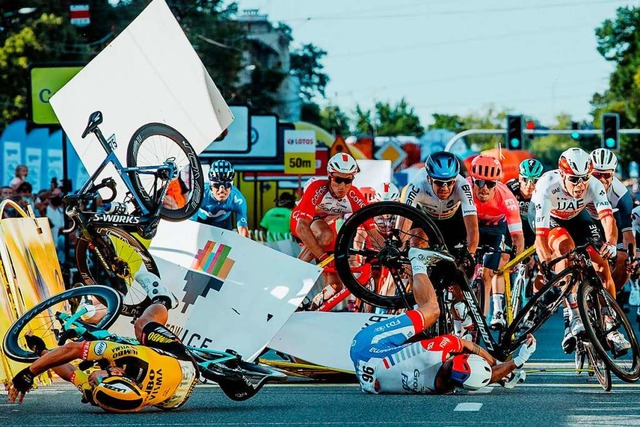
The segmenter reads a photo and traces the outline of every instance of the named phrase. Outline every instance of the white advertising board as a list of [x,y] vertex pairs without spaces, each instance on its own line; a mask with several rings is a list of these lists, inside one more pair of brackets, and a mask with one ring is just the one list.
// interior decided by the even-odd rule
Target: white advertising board
[[[185,344],[222,350],[233,349],[249,360],[254,360],[292,314],[309,291],[322,271],[315,266],[286,255],[232,232],[191,221],[171,223],[162,220],[150,249],[159,267],[163,282],[175,295],[179,301],[178,307],[170,311],[168,325],[182,339]],[[119,321],[117,332],[131,334],[131,325],[125,321]]]
[[211,143],[200,155],[228,153],[248,153],[250,150],[250,112],[248,106],[229,106],[235,120],[227,127],[227,133],[222,140]]

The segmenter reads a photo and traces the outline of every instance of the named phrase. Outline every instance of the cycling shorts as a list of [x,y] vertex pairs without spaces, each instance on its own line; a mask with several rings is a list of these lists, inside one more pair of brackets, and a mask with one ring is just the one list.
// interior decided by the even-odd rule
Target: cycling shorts
[[[595,240],[602,243],[604,234],[601,232],[596,223],[586,210],[582,210],[581,212],[572,218],[568,219],[560,219],[552,216],[550,219],[550,228],[562,227],[565,228],[574,241],[577,246],[585,244],[590,240]],[[529,210],[529,222],[532,226],[533,230],[535,231],[534,221],[535,215],[535,211],[534,204],[532,203]]]
[[[511,242],[510,234],[508,232],[507,223],[505,219],[503,219],[495,223],[488,224],[480,222],[479,227],[479,246],[489,246],[497,251],[503,251]],[[496,252],[494,253],[489,253],[484,255],[483,262],[483,266],[492,270],[498,270],[502,253]]]
[[467,237],[466,228],[461,209],[458,209],[452,217],[444,219],[438,219],[432,218],[440,231],[449,252],[453,254],[457,254],[459,250],[455,246],[467,247]]

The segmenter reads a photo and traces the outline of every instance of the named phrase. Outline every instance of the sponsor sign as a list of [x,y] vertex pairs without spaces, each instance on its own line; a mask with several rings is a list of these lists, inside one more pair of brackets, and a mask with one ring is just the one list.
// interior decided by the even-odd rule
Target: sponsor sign
[[316,168],[316,161],[315,157],[316,151],[316,141],[315,132],[311,130],[285,130],[284,135],[284,170],[285,174],[293,174],[298,175],[315,173]]

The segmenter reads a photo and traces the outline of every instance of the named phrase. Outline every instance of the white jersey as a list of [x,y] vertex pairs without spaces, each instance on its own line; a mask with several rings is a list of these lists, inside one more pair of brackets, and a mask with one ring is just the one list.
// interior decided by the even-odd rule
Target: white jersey
[[640,206],[636,206],[632,211],[631,217],[632,217],[633,230],[634,230],[636,236],[640,236]]
[[[609,188],[606,192],[607,197],[613,209],[617,208],[620,199],[628,193],[627,187],[615,176]],[[597,219],[598,215],[593,205],[586,206],[586,208],[593,219]]]
[[458,175],[455,181],[455,186],[449,198],[443,200],[437,196],[427,178],[426,169],[422,168],[408,185],[403,194],[401,201],[412,206],[422,205],[430,216],[436,219],[446,219],[451,218],[461,207],[463,216],[477,215],[477,210],[473,200],[473,197],[470,185],[462,176]]
[[588,187],[582,198],[575,198],[565,192],[559,170],[554,170],[543,174],[537,184],[531,200],[535,207],[536,212],[535,219],[535,226],[537,230],[550,229],[550,218],[553,217],[563,220],[567,220],[573,218],[579,214],[587,205],[592,204],[595,211],[599,219],[612,214],[611,204],[607,198],[603,184],[599,180],[592,176],[589,178]]

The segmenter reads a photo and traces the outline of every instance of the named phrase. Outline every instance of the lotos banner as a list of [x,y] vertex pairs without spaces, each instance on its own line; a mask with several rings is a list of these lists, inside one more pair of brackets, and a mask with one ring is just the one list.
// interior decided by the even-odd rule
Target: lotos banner
[[[170,311],[168,325],[187,345],[206,348],[233,349],[249,360],[256,358],[300,304],[322,271],[314,265],[303,262],[229,231],[191,221],[173,223],[161,221],[156,235],[151,243],[150,250],[159,268],[163,284],[172,291],[179,301],[178,307]],[[128,319],[120,319],[114,330],[121,334],[132,335],[132,327]]]

